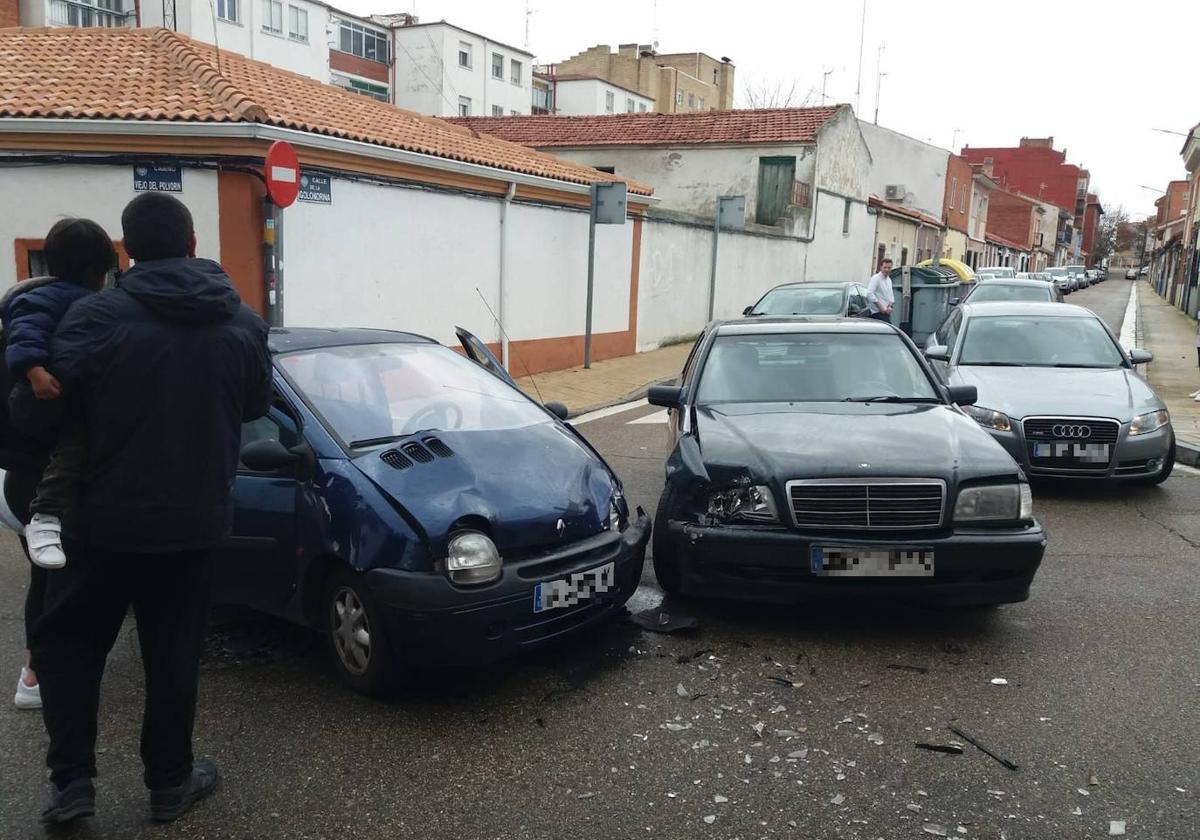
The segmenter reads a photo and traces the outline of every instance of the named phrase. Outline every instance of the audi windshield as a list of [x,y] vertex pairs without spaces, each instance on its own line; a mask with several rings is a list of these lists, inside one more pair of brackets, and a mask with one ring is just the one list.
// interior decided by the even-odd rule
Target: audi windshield
[[1115,368],[1125,366],[1125,359],[1118,346],[1099,320],[1093,316],[1049,316],[1031,315],[978,316],[970,318],[963,339],[958,364],[968,366],[1017,366],[1083,368]]
[[892,334],[841,333],[801,333],[721,336],[714,342],[700,377],[697,404],[784,402],[942,402],[924,369],[899,336]]

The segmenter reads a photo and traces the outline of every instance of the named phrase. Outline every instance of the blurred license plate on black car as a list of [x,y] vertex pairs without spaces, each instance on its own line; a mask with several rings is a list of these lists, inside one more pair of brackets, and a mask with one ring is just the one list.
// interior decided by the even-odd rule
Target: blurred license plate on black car
[[615,580],[615,563],[609,563],[596,568],[572,574],[567,578],[539,583],[535,588],[533,609],[535,613],[573,606],[598,594],[607,592],[613,587]]
[[1063,441],[1061,442],[1031,443],[1032,457],[1040,459],[1072,459],[1083,463],[1106,464],[1110,461],[1110,445],[1102,443],[1083,443]]
[[934,576],[934,552],[930,550],[903,550],[876,548],[830,547],[814,546],[811,551],[811,566],[813,575],[835,577],[911,577]]

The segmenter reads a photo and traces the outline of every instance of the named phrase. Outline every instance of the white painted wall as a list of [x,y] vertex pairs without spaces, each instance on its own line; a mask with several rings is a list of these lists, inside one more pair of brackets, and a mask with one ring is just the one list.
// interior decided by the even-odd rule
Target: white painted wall
[[628,99],[634,102],[633,112],[641,112],[642,108],[647,112],[653,112],[655,105],[654,100],[640,94],[625,90],[600,79],[570,79],[555,81],[555,112],[561,115],[601,115],[607,113],[607,94],[611,92],[613,96],[613,113],[628,113]]
[[[282,36],[263,31],[264,13],[262,0],[240,0],[238,23],[217,19],[214,30],[214,6],[210,6],[209,0],[176,0],[176,29],[179,33],[209,44],[217,43],[221,50],[233,52],[327,83],[330,79],[328,57],[330,16],[328,6],[306,0],[282,0]],[[289,5],[308,11],[308,42],[289,39]],[[163,3],[154,1],[141,4],[142,25],[146,27],[163,26]]]
[[859,119],[859,126],[873,158],[868,181],[868,189],[873,194],[884,199],[887,185],[904,185],[906,192],[902,199],[887,199],[919,210],[941,219],[944,204],[946,175],[949,151],[931,145],[883,127]]
[[[90,218],[97,222],[115,239],[121,238],[120,215],[126,204],[135,197],[132,166],[99,167],[95,166],[62,165],[0,169],[0,205],[10,210],[0,215],[0,291],[16,282],[14,239],[23,238],[42,239],[55,222],[64,217],[72,216]],[[198,242],[198,255],[219,260],[217,176],[214,171],[185,169],[183,173],[183,192],[176,195],[187,205],[193,216]]]
[[[505,115],[531,113],[533,56],[528,53],[467,32],[448,24],[440,23],[396,28],[395,38],[397,105],[420,113],[438,116],[459,116],[459,97],[471,99],[471,116],[492,116],[492,106],[499,106]],[[471,44],[472,67],[466,68],[459,66],[459,42]],[[492,77],[492,54],[499,54],[503,60],[503,79]],[[519,82],[514,84],[512,73],[513,59],[521,63]]]
[[[500,332],[487,308],[498,310],[500,201],[334,179],[332,205],[297,203],[286,211],[284,238],[285,274],[285,322],[293,326],[370,327],[415,331],[454,345],[454,326],[464,326],[486,342],[500,341]],[[584,329],[588,219],[585,212],[514,204],[510,207],[505,310],[508,335],[514,340],[582,335]],[[596,334],[627,329],[633,224],[621,226],[598,226],[593,325]]]
[[846,199],[821,190],[816,199],[817,209],[813,241],[808,249],[804,279],[810,281],[865,281],[873,272],[871,268],[875,237],[874,216],[868,215],[866,203],[855,200],[850,201],[849,233],[842,233]]

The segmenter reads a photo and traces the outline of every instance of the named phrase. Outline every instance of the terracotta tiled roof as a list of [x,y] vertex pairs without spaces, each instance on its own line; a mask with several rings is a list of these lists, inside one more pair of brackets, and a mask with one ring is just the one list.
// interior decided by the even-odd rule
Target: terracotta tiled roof
[[[226,51],[219,55],[213,47],[162,29],[29,28],[0,30],[0,117],[19,117],[227,122],[257,122],[581,184],[611,180],[614,176],[430,117],[426,117]],[[648,195],[651,188],[630,181],[630,192]]]
[[878,196],[872,195],[869,199],[869,205],[881,208],[898,215],[936,227],[943,227],[943,222],[937,218],[912,208],[886,201]]
[[641,113],[592,116],[526,116],[453,118],[449,121],[496,137],[534,147],[580,147],[610,145],[627,146],[662,146],[708,144],[773,144],[814,142],[817,133],[844,105],[810,108],[742,110],[725,110],[672,114]]

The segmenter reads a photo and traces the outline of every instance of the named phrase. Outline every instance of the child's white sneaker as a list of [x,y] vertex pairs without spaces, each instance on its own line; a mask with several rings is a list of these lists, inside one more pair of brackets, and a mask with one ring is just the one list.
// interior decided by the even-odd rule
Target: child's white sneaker
[[28,672],[26,668],[22,667],[14,699],[14,705],[21,710],[33,710],[42,708],[42,702],[40,694],[40,684],[28,685],[26,679]]
[[33,515],[30,522],[25,529],[25,535],[31,559],[34,564],[45,569],[59,569],[65,566],[66,559],[61,540],[61,520],[56,516],[38,513]]

